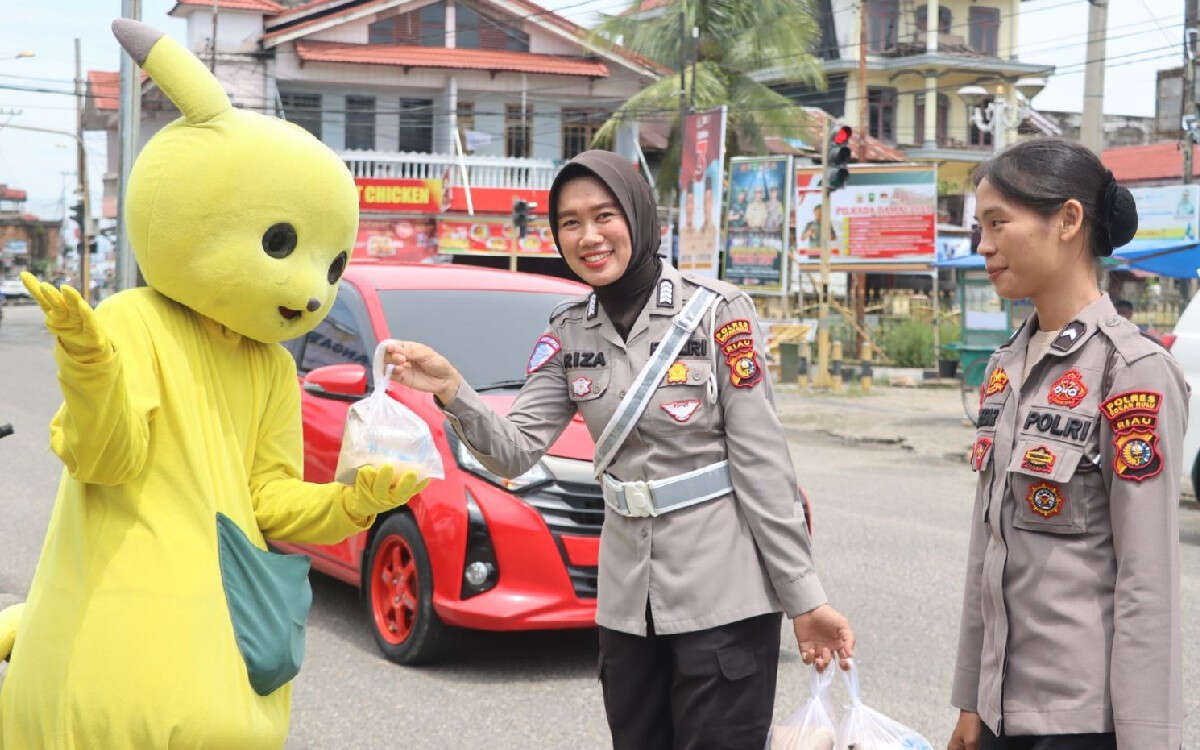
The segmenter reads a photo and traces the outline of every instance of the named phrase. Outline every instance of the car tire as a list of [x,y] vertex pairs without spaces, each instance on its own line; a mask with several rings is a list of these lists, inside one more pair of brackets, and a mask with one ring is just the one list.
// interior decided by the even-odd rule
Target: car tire
[[373,537],[364,568],[364,600],[372,633],[379,648],[390,661],[406,665],[428,664],[441,658],[446,651],[451,633],[435,612],[432,603],[433,582],[429,558],[418,527],[409,512],[401,512],[389,516],[383,520]]

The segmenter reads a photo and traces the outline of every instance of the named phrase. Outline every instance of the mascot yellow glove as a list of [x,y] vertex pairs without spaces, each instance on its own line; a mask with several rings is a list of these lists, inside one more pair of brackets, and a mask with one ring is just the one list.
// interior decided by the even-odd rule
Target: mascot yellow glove
[[39,281],[31,274],[26,272],[21,274],[23,284],[44,312],[46,327],[57,337],[65,352],[78,359],[103,356],[108,353],[111,347],[92,308],[73,287],[64,285],[60,291],[51,284]]
[[353,515],[362,517],[371,516],[406,503],[428,485],[430,480],[418,481],[418,476],[413,470],[405,471],[396,477],[392,465],[366,466],[358,468],[354,486],[347,487],[346,510]]
[[17,626],[25,606],[24,602],[0,610],[0,662],[6,660],[11,652],[16,639]]

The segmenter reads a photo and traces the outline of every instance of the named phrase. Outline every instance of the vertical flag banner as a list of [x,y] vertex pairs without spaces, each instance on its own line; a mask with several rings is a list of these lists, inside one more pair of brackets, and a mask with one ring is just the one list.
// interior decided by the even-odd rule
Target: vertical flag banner
[[679,245],[678,268],[716,279],[719,269],[719,252],[721,236],[721,212],[723,204],[723,189],[722,180],[726,118],[726,107],[687,116],[684,123],[679,182],[680,204],[678,241]]
[[753,294],[782,294],[786,292],[787,270],[787,241],[789,225],[791,158],[787,156],[758,158],[752,157],[733,157],[730,164],[729,196],[726,215],[727,239],[723,278]]

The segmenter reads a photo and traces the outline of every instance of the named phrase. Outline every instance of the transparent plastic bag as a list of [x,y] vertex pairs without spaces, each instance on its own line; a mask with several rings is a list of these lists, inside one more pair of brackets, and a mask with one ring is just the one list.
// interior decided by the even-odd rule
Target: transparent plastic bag
[[383,357],[387,345],[392,340],[384,340],[375,349],[373,372],[375,388],[368,396],[352,405],[347,415],[335,477],[336,481],[346,484],[354,484],[358,468],[369,465],[381,466],[389,463],[400,473],[411,470],[416,472],[420,481],[431,478],[444,479],[444,470],[442,461],[427,424],[413,412],[387,394],[387,385],[392,366],[383,367]]
[[856,662],[851,658],[849,671],[842,671],[850,700],[848,710],[839,727],[837,750],[932,750],[932,745],[920,734],[864,704],[859,696],[859,682]]
[[822,674],[815,669],[811,670],[809,698],[800,709],[783,720],[772,724],[765,750],[835,750],[836,731],[829,705],[828,692],[833,681],[836,666],[831,664]]

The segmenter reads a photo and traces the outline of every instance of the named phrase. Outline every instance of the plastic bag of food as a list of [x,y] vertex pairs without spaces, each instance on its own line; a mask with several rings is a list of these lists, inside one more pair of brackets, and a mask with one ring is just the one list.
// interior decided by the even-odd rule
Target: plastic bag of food
[[856,663],[851,658],[849,670],[842,672],[850,699],[848,710],[839,727],[837,750],[932,750],[931,744],[920,734],[864,704],[859,696],[859,682]]
[[387,388],[392,366],[383,364],[383,357],[390,340],[385,340],[376,347],[374,358],[374,390],[365,398],[352,405],[347,415],[341,448],[334,480],[346,484],[353,484],[358,470],[362,466],[391,464],[399,474],[410,470],[416,472],[420,481],[431,478],[444,479],[444,468],[427,424],[412,411],[388,395]]
[[822,673],[812,668],[810,680],[810,696],[800,709],[783,720],[772,724],[765,750],[833,750],[835,746],[836,732],[829,705],[828,692],[837,668],[832,664]]

